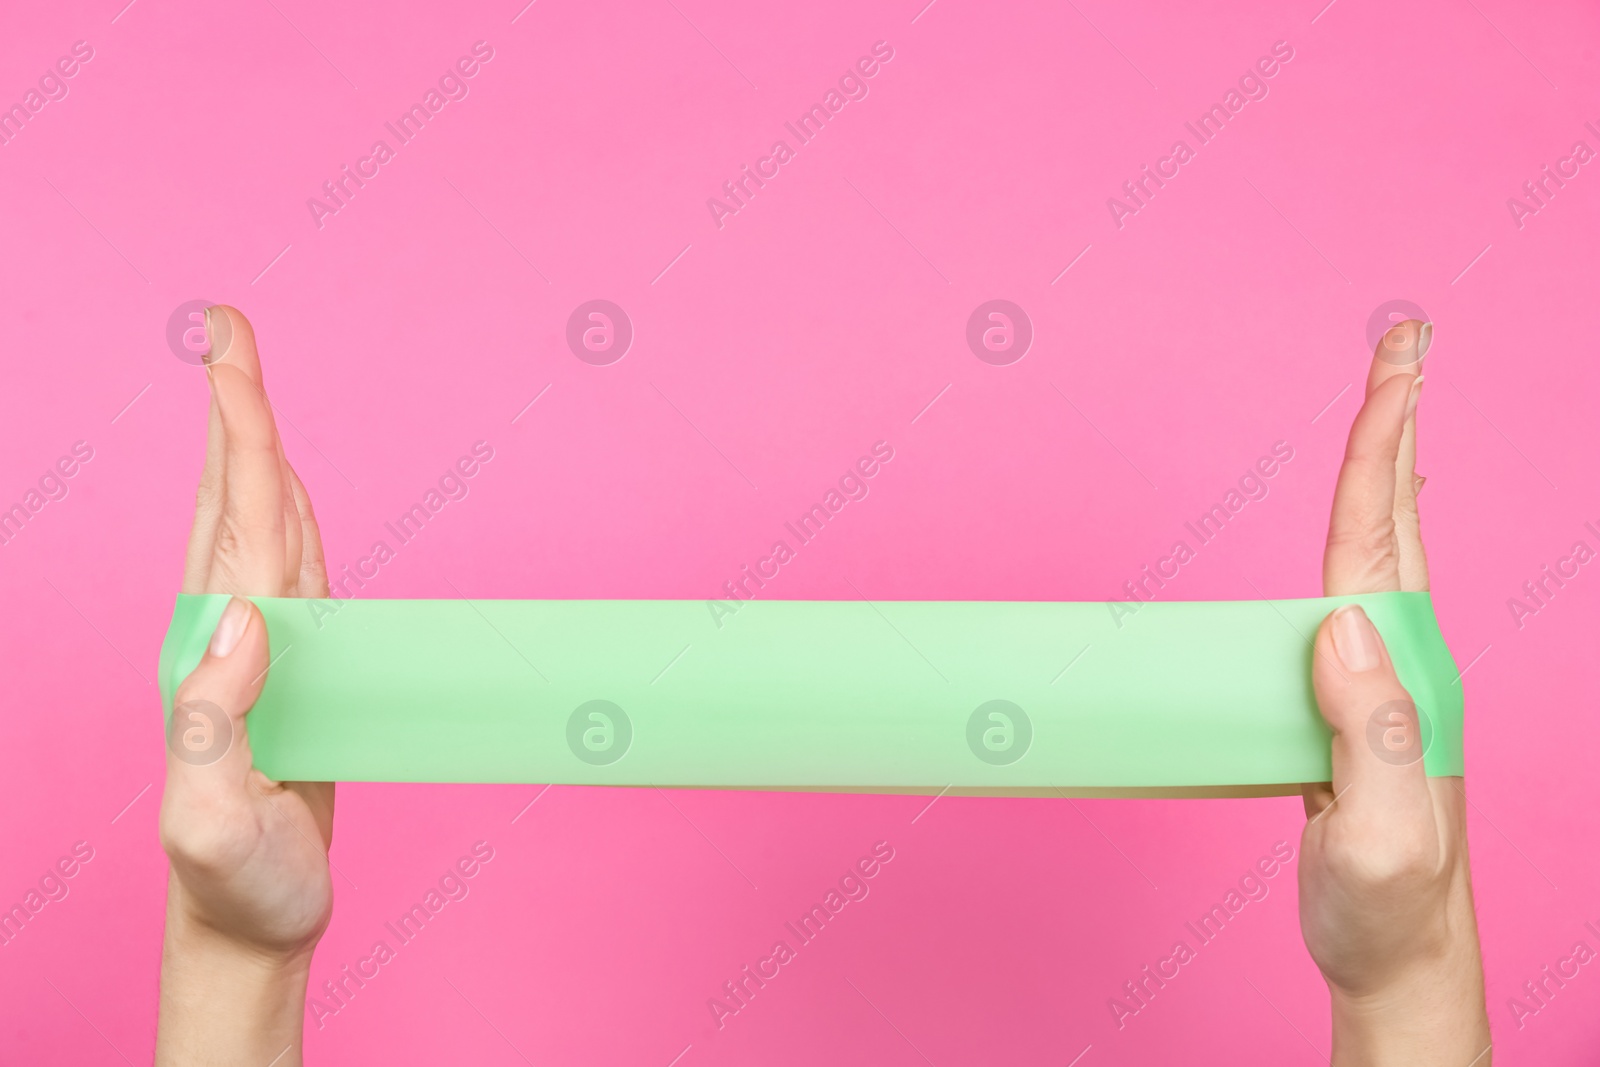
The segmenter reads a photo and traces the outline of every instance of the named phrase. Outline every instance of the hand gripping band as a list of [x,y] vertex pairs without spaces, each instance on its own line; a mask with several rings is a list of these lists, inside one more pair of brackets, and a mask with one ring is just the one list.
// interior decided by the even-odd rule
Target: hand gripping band
[[[247,725],[255,766],[277,780],[542,783],[937,794],[1072,795],[1275,795],[1330,778],[1330,735],[1315,706],[1311,680],[1312,640],[1323,618],[1340,604],[1360,603],[1382,633],[1398,674],[1418,707],[1426,772],[1433,776],[1462,774],[1462,689],[1426,592],[1389,593],[1282,601],[1148,602],[1118,622],[1105,603],[980,602],[751,601],[714,626],[702,601],[324,600],[254,598],[268,624],[273,664]],[[161,654],[159,681],[168,717],[176,686],[198,663],[228,597],[180,595]],[[1389,762],[1415,762],[1416,745],[1387,708],[1374,708],[1367,741]]]

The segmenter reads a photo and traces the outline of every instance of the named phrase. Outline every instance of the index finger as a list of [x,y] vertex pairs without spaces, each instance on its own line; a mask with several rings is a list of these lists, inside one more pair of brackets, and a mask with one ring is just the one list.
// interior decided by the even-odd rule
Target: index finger
[[252,328],[244,315],[224,305],[209,309],[208,317],[226,316],[233,337],[225,352],[207,366],[223,436],[221,494],[216,543],[226,551],[214,558],[207,591],[252,595],[282,596],[289,534],[285,519],[285,499],[293,499],[283,473],[283,463],[272,410],[261,383],[261,370]]
[[1334,496],[1323,566],[1324,596],[1400,590],[1400,558],[1395,517],[1397,467],[1412,385],[1417,379],[1407,374],[1388,377],[1369,394],[1351,429]]

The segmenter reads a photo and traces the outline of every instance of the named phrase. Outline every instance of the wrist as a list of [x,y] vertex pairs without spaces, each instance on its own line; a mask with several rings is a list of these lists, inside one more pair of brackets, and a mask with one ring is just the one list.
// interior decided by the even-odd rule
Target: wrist
[[221,969],[269,987],[308,975],[316,941],[289,948],[273,948],[244,941],[210,924],[202,917],[188,913],[180,907],[169,907],[164,938],[164,955],[199,966]]
[[161,968],[160,1011],[155,1062],[157,1066],[241,1062],[273,1063],[274,1067],[297,1067],[301,1064],[304,1009],[314,942],[292,950],[271,950],[247,944],[220,931],[186,910],[176,892],[170,894]]
[[1490,1040],[1481,964],[1475,943],[1445,959],[1418,966],[1375,989],[1352,992],[1329,983],[1332,1018],[1333,1052],[1332,1067],[1416,1067],[1437,1064],[1453,1067],[1490,1067]]
[[226,961],[230,964],[264,976],[289,975],[308,968],[322,930],[318,930],[309,937],[290,940],[268,941],[240,935],[225,918],[219,921],[203,907],[196,904],[177,877],[173,875],[169,880],[164,943],[169,949],[175,946],[197,959]]

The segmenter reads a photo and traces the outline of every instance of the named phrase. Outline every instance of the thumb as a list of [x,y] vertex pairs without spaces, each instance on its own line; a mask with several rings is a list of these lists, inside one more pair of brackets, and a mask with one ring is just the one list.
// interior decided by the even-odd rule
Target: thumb
[[[168,733],[168,762],[169,786],[211,782],[219,785],[242,778],[252,764],[243,722],[262,689],[270,660],[268,637],[264,620],[252,601],[235,595],[225,607],[199,666],[177,687]],[[218,768],[231,772],[220,776],[211,772]]]
[[1397,677],[1381,636],[1361,607],[1347,604],[1327,616],[1317,634],[1312,678],[1319,708],[1332,733],[1332,789],[1347,823],[1372,823],[1374,828],[1395,826],[1432,810],[1423,762],[1424,742],[1418,709]]

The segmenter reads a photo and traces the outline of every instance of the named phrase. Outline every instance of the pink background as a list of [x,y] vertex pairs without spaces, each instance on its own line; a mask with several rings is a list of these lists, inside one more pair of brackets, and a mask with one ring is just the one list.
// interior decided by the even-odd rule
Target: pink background
[[[237,304],[254,320],[287,449],[315,500],[332,564],[354,563],[474,440],[490,441],[496,459],[368,588],[384,596],[713,598],[877,439],[896,459],[767,590],[788,597],[1111,599],[1279,439],[1296,457],[1162,595],[1193,599],[1315,595],[1332,480],[1367,362],[1366,318],[1385,299],[1417,300],[1437,323],[1421,414],[1424,518],[1441,621],[1466,674],[1472,849],[1499,1063],[1580,1064],[1600,1045],[1600,976],[1587,967],[1519,1031],[1506,1000],[1600,921],[1593,773],[1597,564],[1518,628],[1506,601],[1598,524],[1594,256],[1600,185],[1591,163],[1520,230],[1505,203],[1600,121],[1599,19],[1587,5],[1445,4],[977,4],[967,0],[759,5],[707,1],[333,6],[284,0],[214,10],[192,0],[13,5],[0,38],[0,102],[21,98],[80,39],[95,55],[0,153],[0,351],[0,504],[10,506],[80,439],[95,455],[0,553],[6,712],[0,740],[0,903],[15,903],[79,840],[95,857],[0,955],[0,1060],[10,1063],[145,1063],[153,1046],[165,863],[155,835],[164,761],[152,677],[181,562],[202,451],[206,383],[163,339],[169,312],[195,297]],[[312,1062],[699,1064],[1108,1064],[1326,1061],[1326,993],[1298,935],[1293,867],[1119,1032],[1106,1003],[1278,840],[1298,845],[1300,801],[1116,802],[694,793],[569,788],[341,786],[336,915],[313,967],[318,985],[356,959],[477,840],[496,852],[460,900],[306,1041]],[[871,889],[719,1032],[705,1004],[877,840],[896,849]],[[479,39],[495,50],[469,87],[319,231],[305,204]],[[775,139],[879,39],[895,54],[828,128],[719,231],[704,202]],[[1295,50],[1268,88],[1120,230],[1105,205],[1281,39]],[[624,306],[638,334],[624,360],[595,368],[566,349],[567,315],[598,296]],[[1037,330],[1025,359],[995,368],[966,349],[966,317],[991,297],[1018,302]]]

